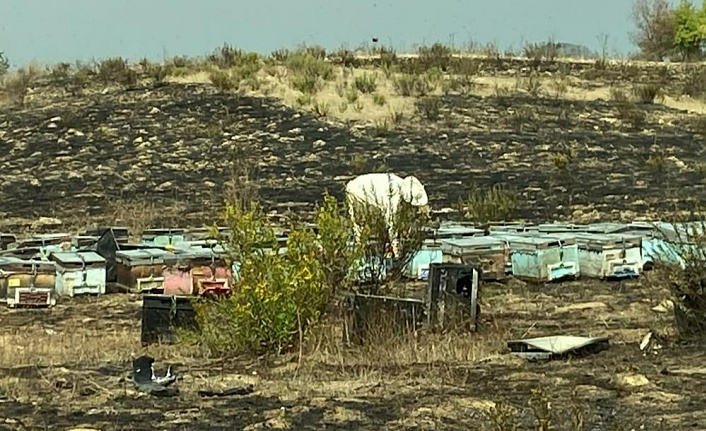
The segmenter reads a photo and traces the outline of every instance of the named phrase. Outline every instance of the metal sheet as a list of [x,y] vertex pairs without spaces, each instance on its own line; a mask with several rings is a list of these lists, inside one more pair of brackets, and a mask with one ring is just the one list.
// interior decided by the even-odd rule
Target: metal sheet
[[550,353],[553,355],[560,355],[581,349],[592,344],[603,344],[610,340],[606,337],[593,337],[567,336],[553,336],[533,338],[529,339],[513,340],[507,342],[509,348],[513,351],[519,352],[540,351]]

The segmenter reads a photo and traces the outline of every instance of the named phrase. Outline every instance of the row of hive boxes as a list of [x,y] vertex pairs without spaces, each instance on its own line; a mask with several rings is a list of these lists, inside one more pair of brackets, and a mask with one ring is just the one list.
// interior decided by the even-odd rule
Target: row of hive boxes
[[14,257],[0,257],[0,301],[5,302],[9,307],[22,306],[51,306],[55,304],[58,296],[73,296],[81,294],[100,294],[105,293],[106,281],[105,259],[96,253],[89,251],[67,252],[50,253],[49,260],[33,259],[25,259]]
[[[106,259],[92,251],[79,251],[75,252],[54,252],[49,255],[49,260],[31,259],[23,259],[15,257],[0,257],[0,301],[5,301],[9,306],[26,305],[54,305],[58,297],[66,296],[71,297],[83,294],[104,294],[106,290]],[[159,249],[118,250],[115,257],[118,284],[132,291],[138,292],[147,291],[172,295],[184,295],[222,293],[230,291],[232,271],[222,258],[206,256],[202,251],[191,253],[172,253]]]
[[545,234],[533,232],[519,233],[492,232],[488,235],[468,236],[447,239],[427,241],[420,252],[414,257],[407,269],[407,275],[416,278],[425,278],[430,263],[441,262],[472,264],[481,268],[483,280],[501,280],[510,275],[531,281],[550,281],[583,275],[588,277],[603,278],[612,278],[635,277],[641,273],[646,260],[643,256],[641,236],[633,234],[609,234],[567,233]]

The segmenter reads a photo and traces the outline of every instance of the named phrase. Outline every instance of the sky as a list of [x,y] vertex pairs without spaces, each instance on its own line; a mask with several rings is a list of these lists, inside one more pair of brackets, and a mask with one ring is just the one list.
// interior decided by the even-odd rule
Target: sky
[[33,61],[48,64],[121,56],[133,60],[144,58],[159,60],[175,55],[202,56],[224,43],[265,54],[281,48],[293,48],[302,43],[320,45],[328,49],[355,48],[375,37],[383,44],[393,46],[400,52],[413,50],[416,45],[438,42],[462,47],[470,41],[482,44],[493,42],[502,49],[509,47],[518,49],[528,42],[556,41],[583,45],[600,52],[599,35],[607,35],[609,54],[627,54],[635,50],[630,41],[632,0],[492,0],[250,0],[0,0],[0,47],[15,68]]

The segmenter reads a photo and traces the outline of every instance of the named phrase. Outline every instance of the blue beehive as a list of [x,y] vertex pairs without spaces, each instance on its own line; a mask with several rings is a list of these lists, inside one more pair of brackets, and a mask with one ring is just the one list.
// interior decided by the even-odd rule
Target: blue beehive
[[540,234],[536,235],[517,235],[507,234],[505,235],[492,235],[504,239],[509,249],[512,274],[517,277],[536,282],[547,282],[580,275],[580,269],[578,247],[575,239],[568,235],[560,237]]

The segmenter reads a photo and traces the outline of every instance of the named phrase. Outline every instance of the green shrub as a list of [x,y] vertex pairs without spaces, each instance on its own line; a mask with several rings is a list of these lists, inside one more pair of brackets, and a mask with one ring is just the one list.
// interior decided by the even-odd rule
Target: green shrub
[[292,74],[292,84],[295,89],[306,94],[312,94],[318,91],[321,87],[322,82],[333,79],[334,75],[333,66],[326,61],[312,54],[306,53],[294,53],[289,55],[286,59],[286,65]]
[[212,70],[209,74],[209,79],[212,84],[218,91],[225,92],[236,90],[240,89],[240,80],[238,76],[232,74],[231,72],[218,69]]
[[402,96],[408,97],[413,96],[425,96],[432,92],[435,89],[433,85],[425,76],[421,76],[408,74],[402,74],[393,81],[394,89]]
[[363,93],[369,94],[374,92],[377,87],[377,75],[365,73],[356,77],[355,76],[354,84],[356,89]]
[[317,321],[329,300],[326,276],[320,257],[320,249],[314,232],[299,225],[292,226],[284,253],[280,251],[275,232],[264,213],[258,205],[253,205],[252,209],[244,211],[237,205],[228,205],[225,214],[225,220],[232,233],[228,243],[231,259],[240,263],[231,297],[203,301],[195,306],[198,324],[201,329],[200,340],[213,354],[280,352],[287,349]]
[[660,85],[652,83],[653,84],[646,84],[634,85],[632,89],[633,95],[638,103],[646,104],[650,104],[654,103],[656,99],[662,96],[662,89]]
[[[274,229],[259,204],[250,201],[247,206],[237,201],[226,205],[224,219],[232,234],[223,240],[227,246],[230,261],[239,263],[232,294],[225,298],[201,300],[194,305],[200,332],[191,337],[183,333],[184,341],[198,341],[215,355],[276,353],[291,349],[301,340],[325,312],[332,295],[351,286],[363,259],[374,257],[384,257],[391,240],[382,212],[377,207],[363,206],[368,210],[355,212],[359,229],[355,229],[347,208],[331,196],[325,195],[322,205],[318,205],[316,219],[319,234],[297,222],[291,224],[285,250],[280,248]],[[404,205],[394,219],[395,232],[399,232],[398,259],[400,265],[389,271],[389,278],[396,277],[419,249],[424,239],[428,218],[409,205]],[[375,285],[378,289],[386,279],[381,277]]]
[[452,58],[452,49],[440,43],[436,43],[429,47],[423,46],[418,49],[419,62],[425,71],[435,67],[443,71],[447,71]]
[[317,209],[316,221],[319,232],[319,240],[321,247],[321,253],[320,258],[328,285],[331,293],[335,294],[340,288],[344,288],[353,282],[350,269],[362,256],[362,249],[353,245],[355,240],[353,226],[344,206],[333,197],[325,193],[323,202]]
[[[379,206],[357,201],[348,201],[347,205],[352,213],[358,234],[356,241],[362,249],[356,253],[366,262],[365,276],[367,280],[366,293],[377,294],[381,293],[387,283],[399,279],[405,266],[407,266],[414,256],[420,249],[426,237],[426,229],[430,222],[428,212],[402,201],[391,220],[391,226],[388,226],[385,216]],[[394,252],[395,265],[383,272],[383,267],[374,263],[384,261],[390,251]],[[361,267],[353,267],[357,271],[362,271]]]
[[422,116],[428,120],[433,121],[437,121],[440,117],[440,112],[443,102],[441,98],[437,96],[428,96],[417,100],[415,105],[417,110]]
[[138,79],[137,72],[130,67],[127,60],[120,57],[114,57],[101,61],[98,65],[98,76],[101,81],[106,84],[110,83],[114,83],[131,86],[136,84]]
[[490,222],[509,221],[515,218],[519,206],[516,192],[499,185],[496,185],[488,189],[483,189],[476,186],[472,187],[467,198],[459,203],[459,209],[464,219],[472,223],[481,224]]

